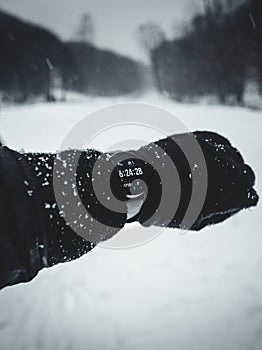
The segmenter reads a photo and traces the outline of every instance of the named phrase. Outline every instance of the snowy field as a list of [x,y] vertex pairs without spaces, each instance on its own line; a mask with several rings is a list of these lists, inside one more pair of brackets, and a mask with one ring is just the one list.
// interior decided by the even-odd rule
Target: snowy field
[[[178,230],[167,229],[156,238],[148,243],[135,248],[118,250],[98,247],[78,260],[41,271],[32,282],[7,288],[0,292],[0,350],[87,350],[157,350],[262,350],[262,235],[260,227],[262,223],[261,203],[255,208],[239,213],[223,223],[196,233],[180,234]],[[54,151],[58,148],[62,139],[75,123],[91,112],[113,103],[136,101],[147,103],[162,107],[176,115],[192,130],[210,130],[218,132],[227,137],[241,152],[245,160],[255,170],[257,194],[262,194],[262,159],[261,155],[262,125],[262,112],[242,108],[211,105],[186,105],[176,104],[166,99],[151,95],[140,98],[126,98],[108,99],[96,98],[76,99],[67,103],[46,104],[42,103],[25,106],[2,107],[0,117],[0,134],[6,144],[15,149]]]

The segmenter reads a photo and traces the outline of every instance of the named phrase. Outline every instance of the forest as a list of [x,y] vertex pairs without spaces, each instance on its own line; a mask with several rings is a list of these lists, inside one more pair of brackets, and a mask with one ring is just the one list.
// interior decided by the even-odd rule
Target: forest
[[158,23],[150,22],[143,23],[136,31],[142,48],[148,54],[148,65],[123,55],[97,47],[92,40],[92,17],[84,15],[80,24],[77,38],[65,42],[48,30],[34,24],[24,21],[0,10],[0,44],[1,54],[0,77],[0,97],[2,101],[24,102],[39,96],[48,101],[53,101],[57,99],[55,92],[60,91],[60,99],[66,99],[67,91],[74,91],[90,95],[111,96],[141,92],[146,89],[156,89],[159,93],[181,102],[192,99],[198,99],[204,96],[214,96],[220,103],[243,105],[246,88],[251,84],[256,87],[258,94],[262,95],[262,0],[247,0],[237,5],[233,0],[203,0],[201,9],[180,29],[180,33],[173,38],[166,35]]
[[55,91],[60,90],[60,98],[65,99],[67,90],[80,92],[85,94],[108,95],[124,94],[139,91],[144,85],[144,64],[110,51],[97,48],[91,41],[85,39],[85,21],[82,25],[82,32],[77,40],[65,42],[51,32],[37,25],[23,21],[1,10],[0,15],[0,48],[1,54],[0,77],[0,96],[2,101],[23,102],[34,99],[39,96],[49,101],[55,101]]
[[260,95],[262,91],[262,2],[258,0],[250,0],[233,9],[230,1],[209,0],[204,2],[204,9],[201,13],[197,13],[179,36],[172,40],[167,40],[160,27],[151,24],[144,27],[144,40],[147,44],[156,85],[159,91],[179,101],[189,98],[199,97],[205,95],[213,95],[222,103],[233,103],[242,104],[245,90],[248,83],[252,82],[257,85]]

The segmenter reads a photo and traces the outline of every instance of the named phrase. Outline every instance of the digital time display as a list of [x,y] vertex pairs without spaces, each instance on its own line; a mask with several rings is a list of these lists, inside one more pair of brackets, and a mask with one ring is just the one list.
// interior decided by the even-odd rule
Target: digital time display
[[118,170],[118,174],[120,178],[127,178],[136,176],[140,176],[144,174],[143,169],[140,167],[137,167],[133,168],[126,168],[122,170]]

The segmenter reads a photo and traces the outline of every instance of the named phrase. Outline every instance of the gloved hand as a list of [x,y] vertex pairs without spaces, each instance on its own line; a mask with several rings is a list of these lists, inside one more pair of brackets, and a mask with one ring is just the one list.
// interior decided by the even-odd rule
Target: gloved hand
[[[146,194],[141,208],[138,214],[128,221],[138,221],[145,226],[153,225],[194,230],[199,230],[208,225],[220,222],[244,208],[248,208],[257,204],[258,196],[253,188],[255,177],[253,172],[249,166],[245,164],[238,150],[233,147],[227,139],[215,133],[206,131],[180,134],[169,137],[142,147],[137,151],[133,151],[126,154],[126,161],[122,163],[122,168],[117,168],[120,173],[129,173],[128,158],[133,159],[137,167],[141,166],[144,173],[140,176],[133,176],[118,180],[126,184],[138,179],[142,184],[142,188],[136,192]],[[116,195],[121,198],[121,193]],[[113,182],[116,183],[116,175]],[[113,191],[117,194],[117,188]]]

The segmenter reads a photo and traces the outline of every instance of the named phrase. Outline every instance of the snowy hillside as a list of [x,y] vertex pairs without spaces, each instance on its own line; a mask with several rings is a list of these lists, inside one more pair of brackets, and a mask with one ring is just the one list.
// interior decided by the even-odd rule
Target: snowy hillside
[[[148,243],[135,248],[117,250],[98,247],[78,260],[41,271],[32,282],[0,290],[0,350],[63,350],[67,349],[84,350],[156,350],[160,349],[169,350],[260,350],[262,346],[262,237],[260,228],[262,221],[261,202],[257,207],[240,213],[221,224],[195,233],[180,234],[178,230],[167,229],[156,238]],[[131,101],[149,103],[166,109],[182,120],[192,130],[210,130],[220,133],[229,139],[241,152],[247,164],[251,165],[256,175],[256,189],[261,196],[262,190],[262,160],[261,156],[262,118],[261,112],[238,107],[225,107],[214,105],[188,105],[176,104],[166,99],[151,94],[140,99],[119,98],[115,99],[87,98],[64,103],[3,107],[0,112],[0,135],[7,145],[15,149],[54,151],[59,148],[62,139],[74,124],[89,113],[110,104]]]

